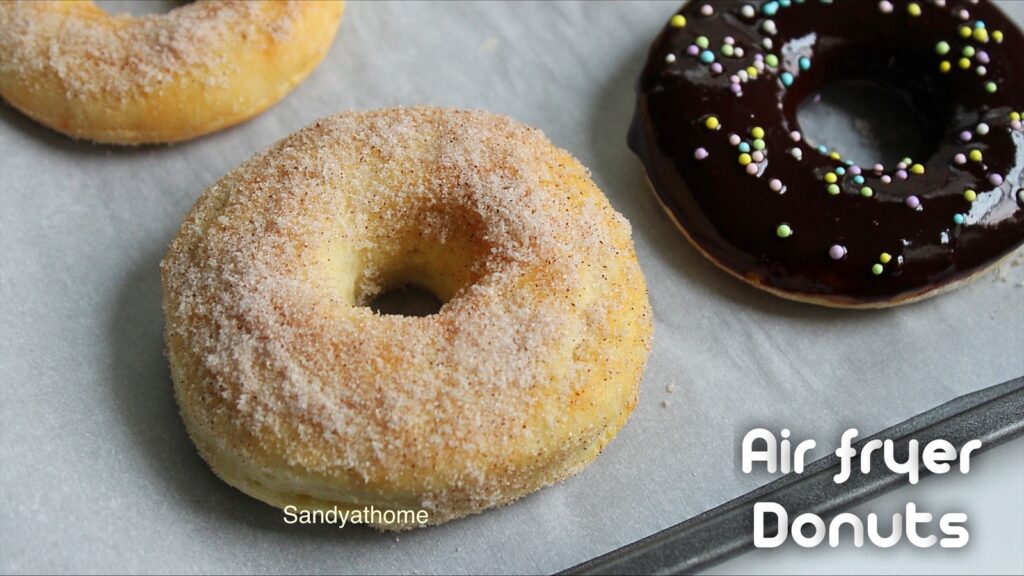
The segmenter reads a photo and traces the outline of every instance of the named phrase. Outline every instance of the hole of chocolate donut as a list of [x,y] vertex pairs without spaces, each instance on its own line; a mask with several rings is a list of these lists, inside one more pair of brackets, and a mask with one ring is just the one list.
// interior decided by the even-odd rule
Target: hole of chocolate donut
[[439,312],[443,304],[442,300],[432,292],[421,287],[411,284],[406,284],[393,289],[386,290],[373,298],[366,305],[377,314],[388,315],[397,315],[415,317],[429,316]]
[[164,14],[189,2],[181,0],[94,0],[95,4],[106,13],[112,15],[118,15],[125,14],[133,16],[142,16],[154,14]]
[[796,115],[803,136],[811,146],[823,145],[829,150],[839,151],[843,158],[861,166],[871,166],[878,163],[890,168],[906,157],[917,159],[928,155],[931,138],[930,126],[911,102],[909,95],[896,87],[870,80],[848,79],[827,84],[803,98],[797,106]]

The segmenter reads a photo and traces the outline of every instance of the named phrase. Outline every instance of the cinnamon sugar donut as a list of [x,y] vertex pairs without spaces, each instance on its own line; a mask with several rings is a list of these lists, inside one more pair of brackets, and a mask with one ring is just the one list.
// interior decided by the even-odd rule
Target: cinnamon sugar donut
[[[650,306],[625,219],[613,209],[579,162],[534,130],[493,114],[421,107],[342,114],[313,123],[241,165],[204,193],[184,222],[161,265],[168,348],[176,394],[188,430],[203,457],[224,481],[273,506],[323,509],[427,510],[431,525],[500,505],[571,475],[593,460],[623,425],[634,407],[652,333]],[[430,290],[445,303],[436,314],[420,317],[376,314],[364,304],[387,288],[411,284]],[[412,523],[376,524],[387,529],[410,528]]]
[[118,144],[171,142],[192,138],[242,122],[274,104],[306,77],[325,56],[340,22],[343,2],[265,2],[195,1],[164,14],[139,17],[109,15],[90,1],[0,2],[0,96],[31,118],[71,137]]

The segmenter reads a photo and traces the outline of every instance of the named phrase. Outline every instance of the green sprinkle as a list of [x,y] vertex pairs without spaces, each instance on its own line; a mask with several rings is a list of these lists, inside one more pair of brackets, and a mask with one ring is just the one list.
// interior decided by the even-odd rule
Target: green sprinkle
[[936,52],[941,55],[947,54],[950,50],[950,45],[944,41],[939,41],[936,46]]
[[865,186],[860,189],[860,194],[864,197],[869,198],[873,196],[873,190],[870,186]]
[[698,36],[695,41],[695,44],[702,49],[706,49],[709,45],[709,39],[705,36]]
[[754,139],[752,142],[752,147],[756,150],[762,150],[764,149],[766,145],[763,139]]
[[776,228],[776,233],[779,238],[786,238],[790,237],[793,233],[792,229],[786,224],[781,224]]
[[773,67],[777,67],[779,62],[777,56],[773,54],[768,54],[765,58],[765,62],[768,66]]
[[882,264],[877,263],[872,266],[871,271],[873,275],[881,275],[884,270],[884,268]]
[[963,48],[962,52],[963,56],[970,58],[974,56],[976,52],[975,48],[969,45]]
[[734,47],[728,44],[724,44],[720,50],[723,55],[727,57],[732,57],[734,53]]
[[831,195],[838,195],[840,192],[840,187],[836,184],[831,184],[827,186],[827,192]]
[[985,90],[989,93],[994,93],[997,91],[997,87],[995,83],[990,81],[985,84]]

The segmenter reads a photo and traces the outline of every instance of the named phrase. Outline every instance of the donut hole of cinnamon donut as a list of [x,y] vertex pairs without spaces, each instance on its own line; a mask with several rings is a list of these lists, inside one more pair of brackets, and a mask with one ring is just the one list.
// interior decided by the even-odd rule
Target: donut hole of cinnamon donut
[[147,0],[143,1],[137,0],[133,1],[115,0],[93,0],[98,7],[111,16],[128,15],[137,17],[149,15],[165,14],[179,7],[189,3],[189,0]]
[[433,315],[440,311],[443,303],[437,296],[428,290],[414,284],[406,284],[392,288],[387,289],[370,300],[368,307],[379,315],[394,315],[418,317]]

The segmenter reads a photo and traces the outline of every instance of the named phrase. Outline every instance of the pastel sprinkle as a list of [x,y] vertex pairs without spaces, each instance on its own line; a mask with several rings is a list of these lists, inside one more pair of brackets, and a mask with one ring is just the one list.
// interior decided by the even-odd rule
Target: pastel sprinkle
[[854,175],[858,175],[861,174],[862,170],[860,166],[851,164],[849,169],[850,173]]
[[741,165],[745,166],[749,164],[753,161],[751,155],[746,153],[739,154],[738,160]]
[[709,116],[705,121],[705,125],[708,129],[715,130],[720,127],[720,122],[716,116]]
[[709,64],[713,62],[715,58],[714,53],[709,50],[704,50],[700,55],[699,59],[702,63]]
[[839,260],[845,257],[847,253],[847,249],[843,246],[838,244],[833,244],[829,249],[828,255],[834,260]]
[[974,56],[976,52],[975,48],[969,45],[962,48],[962,55],[965,57],[970,58]]
[[842,176],[846,174],[846,170],[844,167],[840,166],[835,168],[834,172],[840,176]]
[[751,151],[751,147],[749,143],[745,142],[741,142],[738,146],[739,151],[742,152],[747,153]]
[[978,76],[983,76],[987,74],[987,68],[984,66],[979,66],[975,69]]
[[881,181],[885,184],[890,184],[892,181],[892,177],[886,174],[881,176]]
[[961,153],[959,153],[954,156],[953,160],[955,164],[961,165],[966,163],[967,159],[965,155]]
[[964,58],[960,58],[958,61],[958,66],[962,69],[969,69],[971,64],[969,59],[965,57]]
[[701,35],[695,39],[695,43],[700,49],[704,49],[708,48],[709,44],[709,39],[705,36]]
[[990,127],[986,123],[982,122],[976,127],[976,131],[978,134],[983,136],[989,134]]
[[968,188],[964,191],[963,198],[968,202],[972,202],[976,201],[977,197],[976,191]]
[[707,158],[709,154],[707,150],[702,147],[700,147],[695,150],[694,154],[694,158],[698,160],[703,160]]
[[780,79],[783,84],[788,87],[792,85],[794,78],[792,74],[787,71],[785,71],[780,74]]
[[879,3],[879,8],[882,13],[887,14],[892,13],[894,8],[892,4],[889,0],[881,0]]
[[1004,181],[1003,176],[999,174],[994,173],[989,176],[989,182],[994,186],[998,186],[1002,185],[1003,181]]
[[1009,114],[1010,121],[1017,120],[1017,121],[1021,120],[1021,114],[1018,112],[1014,111]]
[[982,28],[976,28],[973,33],[973,36],[976,41],[983,43],[987,43],[989,39],[989,35],[986,29]]
[[709,16],[713,15],[714,11],[713,7],[709,4],[704,4],[701,8],[700,10],[702,15],[705,16]]
[[944,60],[940,62],[939,67],[940,72],[945,73],[950,71],[952,66],[950,62],[946,60]]
[[758,126],[751,129],[751,136],[756,139],[763,139],[765,136],[764,128]]
[[910,168],[910,172],[916,175],[920,175],[925,173],[925,169],[924,166],[918,163],[914,163]]
[[853,182],[858,185],[862,185],[865,181],[864,177],[860,175],[858,175],[853,177]]
[[985,90],[989,93],[995,93],[997,90],[997,85],[993,82],[990,81],[985,84]]
[[890,254],[886,252],[882,252],[879,257],[879,262],[883,264],[886,264],[890,262],[892,258]]
[[755,150],[763,150],[766,146],[765,141],[759,138],[754,140],[753,139],[752,145]]
[[722,74],[724,70],[722,66],[719,62],[714,62],[711,66],[711,71],[715,76]]
[[990,57],[988,53],[983,50],[979,50],[976,55],[976,59],[982,64],[986,64],[990,63]]
[[838,195],[840,192],[840,187],[836,184],[829,184],[826,189],[829,194],[835,196],[833,195]]
[[747,4],[742,7],[740,12],[742,16],[749,19],[755,17],[756,12],[753,6]]
[[734,52],[734,47],[729,44],[724,44],[720,50],[724,56],[729,57],[733,56]]
[[687,21],[684,15],[677,14],[672,17],[670,21],[670,25],[675,28],[682,28],[686,26]]
[[752,175],[756,175],[758,171],[758,167],[756,163],[751,163],[746,166],[746,170],[747,174]]
[[1003,34],[1001,31],[997,30],[992,32],[991,36],[993,40],[997,43],[1001,43],[1003,40]]
[[968,38],[972,36],[973,30],[968,26],[965,25],[960,27],[959,32],[960,36],[964,38]]
[[982,161],[983,155],[981,151],[977,149],[969,151],[968,157],[971,161],[978,162]]
[[764,59],[766,64],[771,67],[777,67],[779,62],[778,57],[774,54],[768,54]]
[[692,44],[687,47],[687,54],[691,56],[696,56],[700,53],[700,49],[696,44]]
[[945,55],[950,51],[950,47],[948,43],[944,41],[941,41],[936,44],[936,52],[940,55]]
[[972,135],[970,131],[965,130],[961,132],[959,136],[961,141],[965,142],[969,142],[972,138]]
[[913,17],[917,17],[921,15],[922,11],[920,5],[916,3],[910,3],[907,8],[908,14]]
[[762,162],[764,159],[764,153],[761,151],[755,151],[752,153],[752,157],[754,161],[755,162]]
[[895,175],[897,179],[904,180],[908,179],[908,174],[905,170],[901,169],[896,171],[894,175]]
[[953,220],[955,224],[960,225],[964,223],[965,221],[965,216],[962,214],[958,213],[953,216]]
[[780,238],[786,238],[790,237],[793,233],[793,231],[789,225],[783,223],[778,226],[776,230],[776,235]]
[[762,11],[765,15],[770,16],[775,15],[778,11],[779,7],[779,3],[773,0],[773,1],[767,3],[762,6]]
[[909,195],[905,200],[906,206],[912,209],[916,209],[920,207],[920,199],[915,195]]
[[835,173],[831,172],[825,174],[824,179],[825,183],[833,183],[837,182],[838,179]]
[[735,146],[741,143],[740,135],[733,133],[729,135],[728,140],[729,144]]
[[776,192],[780,192],[783,187],[782,182],[778,179],[773,179],[769,181],[769,187],[772,191]]
[[873,190],[870,186],[865,186],[860,189],[860,194],[864,197],[869,198],[873,196]]
[[674,54],[670,53],[666,55],[665,61],[670,64],[674,63],[676,61],[676,57]]
[[[798,131],[791,131],[789,135],[790,135],[791,140],[795,142],[800,142],[802,138],[801,133]],[[1020,119],[1018,113],[1018,118],[1015,119]]]
[[871,271],[873,275],[880,275],[883,273],[884,269],[883,265],[877,263],[872,266]]
[[798,59],[798,65],[800,69],[804,71],[808,70],[811,66],[811,60],[807,57],[803,56]]

